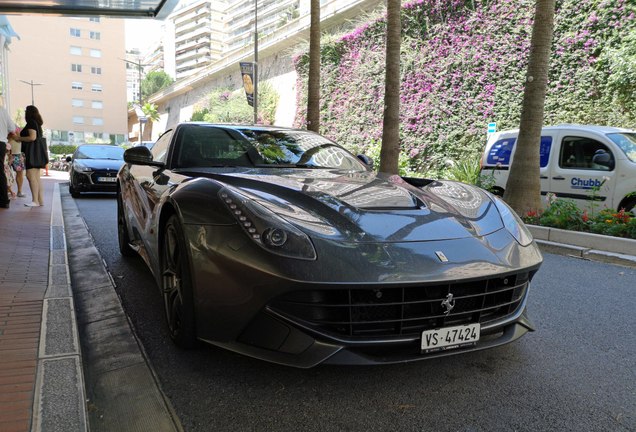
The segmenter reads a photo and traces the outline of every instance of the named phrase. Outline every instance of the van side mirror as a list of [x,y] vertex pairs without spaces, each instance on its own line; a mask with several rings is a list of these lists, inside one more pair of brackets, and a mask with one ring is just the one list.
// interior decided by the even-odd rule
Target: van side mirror
[[369,169],[373,169],[373,165],[374,165],[373,159],[366,155],[362,154],[358,154],[357,157],[357,158],[365,164]]
[[600,149],[595,152],[595,153],[592,159],[592,163],[598,165],[606,167],[611,170],[614,166],[614,162],[610,154],[604,150]]

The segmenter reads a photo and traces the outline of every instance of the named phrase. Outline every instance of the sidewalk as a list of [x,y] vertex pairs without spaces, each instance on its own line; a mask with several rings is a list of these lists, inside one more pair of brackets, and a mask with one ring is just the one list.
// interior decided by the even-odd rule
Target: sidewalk
[[[42,176],[45,201],[44,207],[29,208],[23,205],[31,201],[28,183],[25,178],[23,191],[28,197],[12,200],[10,209],[0,211],[0,430],[5,432],[46,430],[50,427],[69,430],[86,430],[81,362],[72,301],[61,218],[58,183],[68,181],[68,173],[49,170],[49,176]],[[56,416],[42,416],[43,410],[54,410]]]
[[[129,324],[114,291],[112,280],[107,272],[78,211],[65,186],[63,197],[60,192],[60,183],[68,182],[68,172],[50,171],[49,177],[42,177],[46,206],[33,208],[25,207],[24,203],[30,202],[30,196],[13,200],[10,209],[0,211],[0,432],[88,431],[89,418],[92,430],[130,430],[167,431],[180,430],[180,426],[161,394],[129,328]],[[636,241],[530,227],[543,251],[618,263],[636,268]],[[82,358],[78,335],[79,327],[85,352]],[[67,242],[65,231],[73,232],[73,237]],[[71,280],[77,299],[72,297]],[[87,404],[87,388],[92,400]],[[24,192],[30,195],[26,180]],[[87,405],[94,407],[87,414]],[[73,268],[82,273],[71,273]]]

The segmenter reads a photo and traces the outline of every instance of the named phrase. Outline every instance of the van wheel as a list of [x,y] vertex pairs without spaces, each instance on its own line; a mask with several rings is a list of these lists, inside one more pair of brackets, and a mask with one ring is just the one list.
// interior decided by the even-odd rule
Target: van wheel
[[622,209],[624,209],[626,213],[631,213],[633,217],[634,215],[636,218],[636,198],[632,197],[623,201],[619,207],[619,211]]
[[502,188],[498,187],[494,187],[492,188],[491,188],[490,192],[499,197],[503,197],[504,193],[504,191]]

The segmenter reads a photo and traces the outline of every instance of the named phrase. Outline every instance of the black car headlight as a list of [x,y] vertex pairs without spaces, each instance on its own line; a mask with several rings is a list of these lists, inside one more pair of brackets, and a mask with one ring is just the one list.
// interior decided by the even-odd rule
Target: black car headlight
[[74,171],[82,173],[87,174],[92,172],[92,169],[84,165],[80,164],[75,164],[74,167]]
[[218,195],[250,239],[269,252],[286,257],[308,260],[316,260],[316,253],[312,243],[308,236],[290,223],[263,206],[249,199],[243,195],[228,188],[222,188]]
[[512,235],[521,246],[527,246],[532,243],[533,239],[532,235],[523,222],[513,210],[501,199],[497,197],[494,197],[494,201],[499,213],[505,227]]

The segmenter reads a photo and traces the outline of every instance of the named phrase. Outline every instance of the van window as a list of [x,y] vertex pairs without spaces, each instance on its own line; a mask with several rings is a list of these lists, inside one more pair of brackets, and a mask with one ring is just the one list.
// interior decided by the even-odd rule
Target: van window
[[[608,147],[598,141],[589,138],[569,136],[563,138],[559,161],[559,167],[566,169],[600,170],[609,171],[614,165],[614,157]],[[606,152],[610,155],[611,164],[603,165],[593,163],[593,157],[598,150]]]
[[[487,165],[498,165],[508,166],[510,163],[510,157],[513,149],[516,142],[516,138],[507,138],[496,141],[493,145],[487,157]],[[540,167],[544,169],[548,164],[552,140],[552,136],[542,136],[540,144]]]
[[607,135],[625,154],[631,162],[636,162],[636,133],[612,133]]

